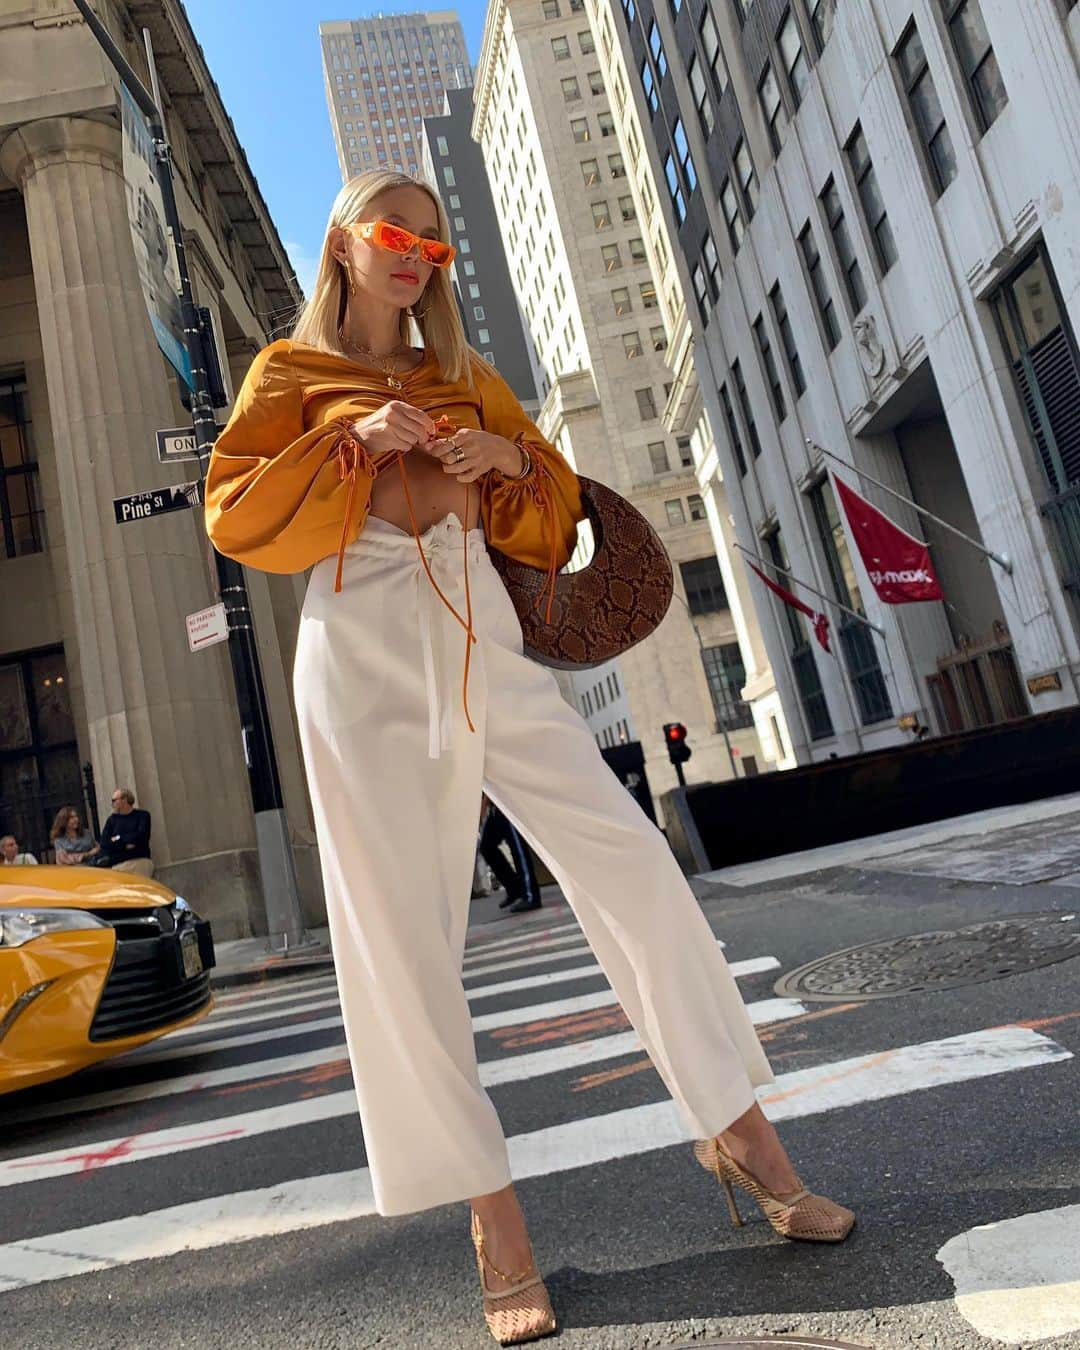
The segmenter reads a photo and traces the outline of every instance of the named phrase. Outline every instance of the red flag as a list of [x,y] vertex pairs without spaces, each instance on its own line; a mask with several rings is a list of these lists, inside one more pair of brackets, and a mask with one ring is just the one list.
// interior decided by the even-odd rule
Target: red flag
[[943,593],[931,562],[927,546],[898,526],[834,474],[833,479],[857,546],[872,584],[880,600],[892,604],[941,600]]
[[815,637],[825,651],[831,654],[829,621],[826,613],[816,611],[778,583],[772,580],[753,564],[748,562],[750,569],[764,582],[766,586],[784,602],[805,615],[811,620]]

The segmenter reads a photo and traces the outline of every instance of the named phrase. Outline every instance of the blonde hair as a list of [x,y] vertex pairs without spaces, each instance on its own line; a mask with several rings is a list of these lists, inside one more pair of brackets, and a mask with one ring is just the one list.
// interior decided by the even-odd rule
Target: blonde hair
[[[299,313],[291,335],[294,340],[336,355],[345,355],[340,346],[339,329],[345,315],[348,296],[348,279],[343,265],[331,253],[330,230],[357,222],[370,203],[381,193],[393,188],[416,187],[426,192],[435,205],[440,239],[449,241],[449,224],[441,198],[429,183],[397,169],[382,168],[363,171],[346,182],[337,195],[329,215],[313,292]],[[434,268],[413,316],[403,308],[399,317],[401,342],[409,342],[409,319],[417,325],[423,346],[434,354],[444,378],[447,382],[470,381],[475,358],[465,336],[448,268]]]

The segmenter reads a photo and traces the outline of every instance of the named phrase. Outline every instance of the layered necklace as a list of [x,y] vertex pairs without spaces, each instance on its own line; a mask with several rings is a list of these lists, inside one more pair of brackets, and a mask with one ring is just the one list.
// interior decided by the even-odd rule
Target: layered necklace
[[354,342],[339,332],[339,338],[344,346],[359,355],[382,372],[390,388],[400,391],[404,386],[393,364],[397,357],[408,345],[400,342],[391,352],[381,355],[362,345]]

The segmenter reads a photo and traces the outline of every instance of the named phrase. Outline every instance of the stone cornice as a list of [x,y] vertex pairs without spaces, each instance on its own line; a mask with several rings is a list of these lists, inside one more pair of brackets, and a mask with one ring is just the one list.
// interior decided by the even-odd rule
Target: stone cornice
[[474,114],[470,133],[475,140],[479,141],[481,128],[487,111],[494,71],[498,39],[509,0],[490,0],[487,10],[479,60],[474,69]]

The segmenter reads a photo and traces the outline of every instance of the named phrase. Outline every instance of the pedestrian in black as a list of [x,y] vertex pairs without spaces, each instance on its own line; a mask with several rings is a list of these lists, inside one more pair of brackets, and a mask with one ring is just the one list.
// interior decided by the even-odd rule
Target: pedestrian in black
[[108,865],[114,869],[149,877],[153,876],[154,868],[150,853],[151,817],[149,811],[134,807],[135,797],[130,788],[117,788],[111,798],[112,812],[101,829],[100,842],[101,851],[108,857]]
[[[506,893],[499,908],[509,907],[511,913],[522,913],[540,908],[542,903],[530,852],[522,838],[506,818],[485,795],[483,799],[481,826],[478,849]],[[503,843],[507,844],[513,863],[508,860],[501,847]]]

